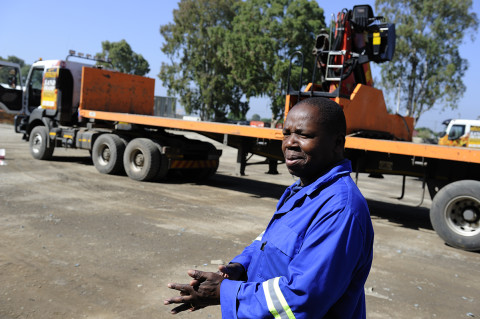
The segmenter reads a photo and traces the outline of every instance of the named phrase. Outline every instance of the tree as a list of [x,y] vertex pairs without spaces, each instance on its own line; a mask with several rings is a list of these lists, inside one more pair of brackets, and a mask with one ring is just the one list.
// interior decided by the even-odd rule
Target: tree
[[226,120],[229,121],[238,122],[242,121],[246,121],[246,118],[232,112],[229,112],[226,117]]
[[396,23],[396,51],[393,61],[381,65],[382,84],[386,90],[390,90],[399,94],[408,115],[413,116],[417,122],[421,115],[436,105],[441,105],[445,108],[457,109],[457,102],[466,90],[462,79],[468,66],[468,62],[460,56],[459,47],[468,31],[477,30],[478,26],[477,15],[472,12],[472,0],[376,0],[377,14],[382,15],[389,21]]
[[[305,57],[305,74],[311,74],[313,66],[313,58],[312,51],[316,36],[325,25],[323,11],[316,1],[302,0],[249,0],[238,3],[238,12],[233,21],[233,27],[227,36],[222,52],[228,65],[232,70],[230,77],[234,83],[240,87],[248,100],[254,96],[268,96],[271,102],[272,119],[278,120],[283,117],[285,93],[290,56],[297,50],[301,50]],[[292,79],[298,78],[301,68],[294,68],[292,72]]]
[[253,114],[251,118],[252,121],[260,121],[261,119],[260,115],[258,114]]
[[248,104],[241,101],[243,94],[239,87],[229,80],[230,69],[218,53],[224,42],[227,31],[232,28],[232,21],[235,15],[234,9],[235,4],[241,0],[181,0],[178,5],[178,9],[173,12],[174,22],[160,27],[160,32],[165,41],[161,49],[171,60],[170,64],[162,63],[159,77],[168,89],[169,94],[179,94],[180,102],[184,107],[187,113],[198,112],[203,120],[213,119],[218,120],[224,120],[229,112],[238,116],[248,111]]
[[[133,51],[128,43],[124,39],[118,42],[102,41],[102,52],[96,54],[96,57],[106,60],[110,59],[112,64],[115,68],[121,72],[138,75],[142,76],[146,74],[150,71],[149,67],[149,63],[145,60],[141,54],[138,54]],[[109,63],[99,62],[97,64],[108,66],[110,65]]]
[[24,60],[19,58],[15,56],[9,56],[5,59],[1,57],[0,56],[0,60],[1,60],[14,63],[19,64],[21,69],[21,74],[23,82],[25,82],[29,72],[31,65],[27,64],[26,64]]
[[438,142],[438,133],[434,132],[429,128],[425,127],[420,127],[422,128],[416,128],[417,134],[416,136],[422,139],[424,142],[433,144],[437,144]]

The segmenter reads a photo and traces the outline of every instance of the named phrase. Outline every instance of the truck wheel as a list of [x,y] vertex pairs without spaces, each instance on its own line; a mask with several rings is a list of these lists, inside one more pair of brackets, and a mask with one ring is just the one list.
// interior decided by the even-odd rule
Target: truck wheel
[[92,153],[92,160],[96,169],[101,173],[106,174],[116,174],[120,173],[123,168],[123,157],[126,146],[126,144],[119,136],[112,134],[101,134],[96,140],[93,146]]
[[30,135],[29,142],[31,154],[32,154],[33,158],[41,160],[47,160],[51,158],[54,150],[54,142],[50,143],[50,146],[47,146],[48,142],[48,129],[44,126],[37,126],[32,129]]
[[472,251],[480,250],[480,182],[472,180],[464,180],[452,183],[444,187],[434,197],[430,211],[430,219],[434,229],[443,240],[448,244],[454,247]]
[[140,181],[148,181],[156,177],[160,163],[160,153],[155,143],[149,139],[143,138],[136,138],[129,142],[126,148],[123,159],[125,171],[130,178]]

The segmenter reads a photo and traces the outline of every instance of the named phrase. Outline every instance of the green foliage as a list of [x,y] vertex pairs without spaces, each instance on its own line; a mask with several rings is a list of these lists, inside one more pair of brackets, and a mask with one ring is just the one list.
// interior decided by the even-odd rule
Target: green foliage
[[430,128],[426,127],[422,127],[420,128],[416,128],[417,134],[418,137],[425,138],[430,138],[434,137],[437,133],[433,132]]
[[[309,70],[313,65],[312,51],[316,35],[324,25],[323,10],[319,8],[316,1],[304,0],[181,0],[178,9],[174,11],[174,22],[160,27],[160,32],[165,40],[162,50],[171,59],[171,63],[162,65],[159,77],[168,88],[170,94],[178,94],[187,113],[199,112],[202,119],[214,118],[220,120],[230,113],[239,118],[245,118],[251,97],[268,96],[271,102],[272,117],[276,119],[283,117],[287,73],[291,54],[297,50],[302,50],[306,59],[305,65]],[[300,68],[294,68],[293,78],[298,77]]]
[[[142,55],[134,52],[133,51],[130,46],[125,40],[117,42],[102,41],[102,52],[96,54],[96,58],[110,59],[112,64],[114,68],[121,72],[138,75],[142,76],[146,74],[150,71],[148,62],[144,59]],[[98,62],[99,65],[112,66],[108,63]]]
[[433,132],[430,128],[424,127],[420,127],[422,128],[416,128],[417,134],[416,136],[423,139],[426,143],[427,142],[435,144],[437,143],[439,133]]
[[21,65],[19,66],[21,67],[25,65],[25,61],[24,60],[19,58],[15,56],[8,56],[7,59],[0,57],[0,61],[1,60],[14,63]]
[[246,121],[246,118],[240,115],[236,114],[232,112],[229,112],[226,118],[228,120],[236,122],[239,121]]
[[174,22],[160,27],[160,32],[165,41],[161,49],[171,60],[170,64],[162,63],[161,69],[158,76],[167,87],[169,94],[178,94],[182,105],[187,113],[199,112],[200,117],[204,120],[214,119],[220,121],[224,121],[228,113],[232,113],[238,117],[248,111],[248,104],[241,101],[243,93],[240,88],[230,81],[228,75],[232,72],[218,53],[224,43],[226,34],[232,27],[231,23],[235,14],[234,7],[241,0],[180,0],[178,9],[173,12]]
[[[299,0],[249,0],[238,3],[238,11],[233,21],[232,31],[228,33],[222,52],[228,65],[233,71],[228,77],[239,86],[249,102],[250,97],[266,96],[270,98],[273,119],[278,119],[283,117],[286,84],[290,57],[296,50],[301,50],[305,57],[305,74],[309,74],[313,65],[313,58],[312,51],[316,35],[325,26],[323,10],[319,7],[317,1]],[[301,68],[294,68],[292,72],[292,79],[298,78]]]
[[436,105],[441,105],[445,108],[457,109],[457,102],[466,90],[462,79],[468,66],[467,61],[460,56],[459,47],[467,32],[478,29],[478,22],[477,15],[472,12],[472,0],[376,0],[377,15],[383,15],[387,21],[396,23],[396,51],[393,61],[385,63],[381,67],[384,89],[395,94],[400,86],[400,95],[401,101],[408,114],[418,120],[421,115]]
[[0,56],[0,60],[1,60],[9,62],[16,63],[20,65],[22,79],[24,83],[25,82],[31,65],[27,64],[26,64],[24,60],[19,58],[15,56],[9,56],[5,59],[1,57]]
[[251,118],[252,121],[260,121],[261,119],[260,115],[256,114],[253,114]]

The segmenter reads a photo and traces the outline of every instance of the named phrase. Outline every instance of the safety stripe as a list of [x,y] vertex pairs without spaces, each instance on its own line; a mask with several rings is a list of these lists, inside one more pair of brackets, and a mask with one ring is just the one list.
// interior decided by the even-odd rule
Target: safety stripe
[[274,306],[272,300],[268,286],[270,280],[268,281],[266,281],[262,284],[265,295],[266,300],[268,308],[270,312],[276,319],[281,318],[282,318],[277,311]]
[[265,232],[264,230],[263,232],[258,235],[255,239],[254,241],[261,241],[262,238]]
[[202,168],[213,168],[217,166],[218,166],[218,160],[172,160],[170,166],[170,168],[175,169],[183,169]]
[[280,276],[266,281],[262,284],[268,308],[271,313],[275,318],[288,319],[296,319],[282,292],[279,285]]
[[282,308],[285,312],[287,315],[289,319],[295,319],[295,317],[283,294],[280,289],[279,282],[280,277],[278,277],[274,279],[274,284],[273,284],[276,295],[280,301]]

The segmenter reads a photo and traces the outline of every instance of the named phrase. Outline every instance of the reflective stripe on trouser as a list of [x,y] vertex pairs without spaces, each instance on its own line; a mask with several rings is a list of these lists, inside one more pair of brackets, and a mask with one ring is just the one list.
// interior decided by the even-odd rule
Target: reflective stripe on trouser
[[284,319],[294,319],[295,317],[280,289],[279,282],[280,276],[266,281],[262,284],[266,300],[270,313],[277,319],[279,318]]

